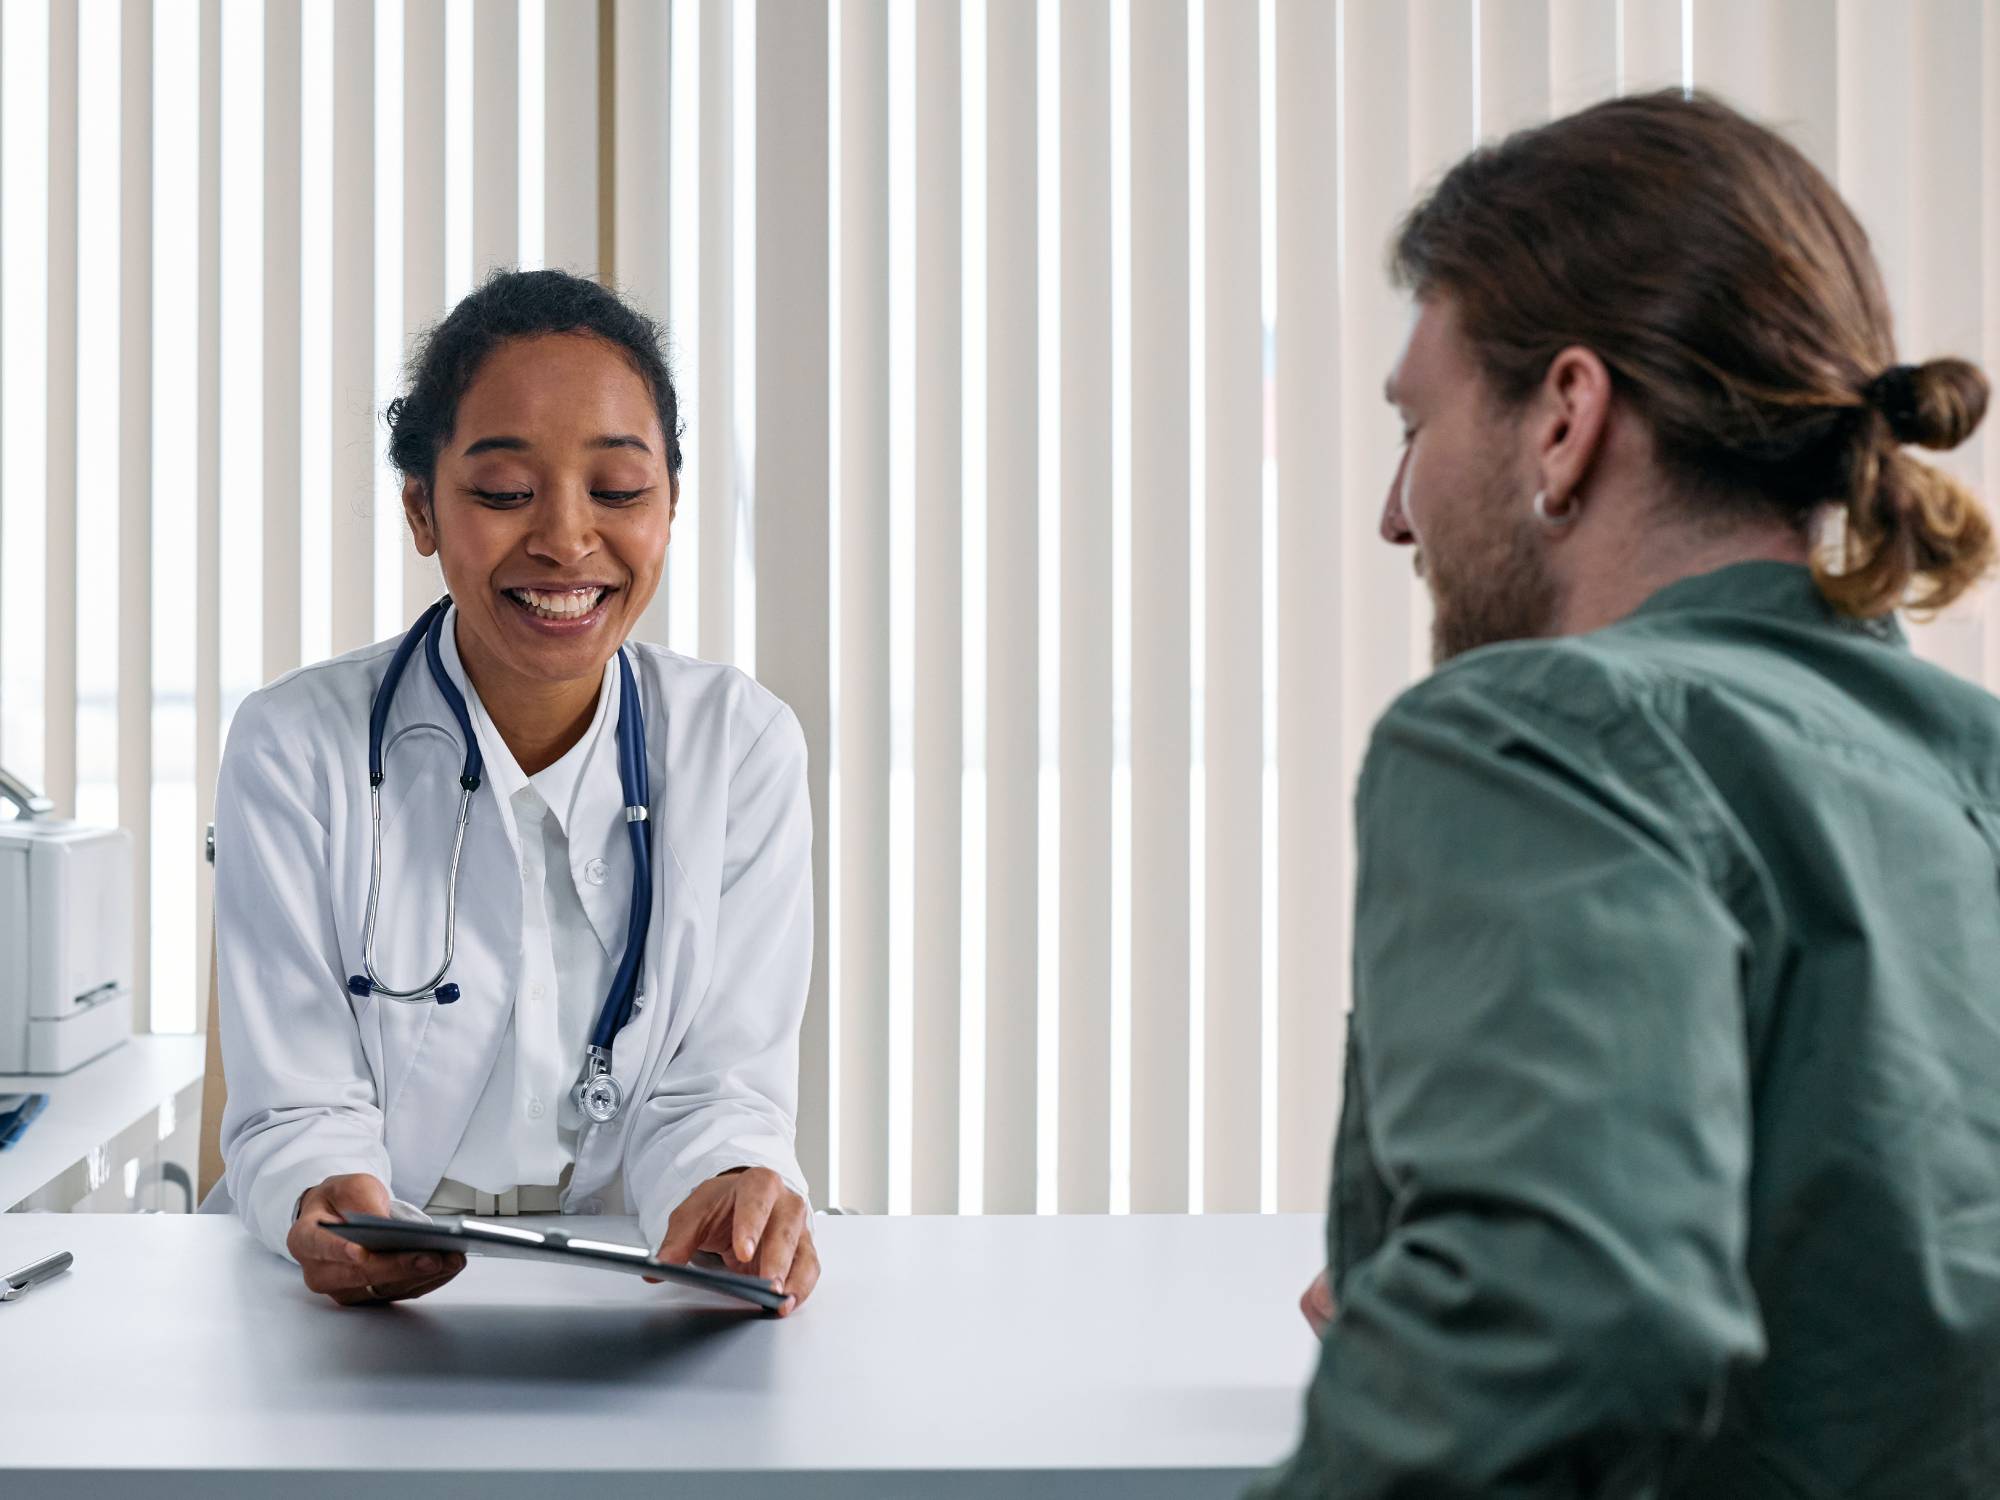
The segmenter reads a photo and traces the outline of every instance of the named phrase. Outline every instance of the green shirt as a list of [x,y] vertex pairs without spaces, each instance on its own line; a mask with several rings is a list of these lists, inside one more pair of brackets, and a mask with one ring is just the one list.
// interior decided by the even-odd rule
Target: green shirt
[[2000,1496],[2000,700],[1912,656],[1893,622],[1864,627],[1832,614],[1802,567],[1752,562],[1672,584],[1626,620],[1588,636],[1502,645],[1462,656],[1401,697],[1377,727],[1359,787],[1354,1009],[1328,1235],[1338,1309],[1309,1392],[1303,1446],[1260,1490],[1269,1497],[1642,1496],[1967,1500]]

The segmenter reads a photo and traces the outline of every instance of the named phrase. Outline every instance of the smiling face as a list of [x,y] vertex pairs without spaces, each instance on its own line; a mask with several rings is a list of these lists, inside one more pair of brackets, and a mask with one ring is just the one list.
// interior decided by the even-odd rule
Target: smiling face
[[1522,414],[1504,411],[1476,364],[1448,297],[1420,299],[1408,339],[1385,390],[1402,417],[1406,442],[1382,512],[1381,533],[1388,542],[1417,548],[1417,569],[1434,597],[1433,658],[1438,663],[1484,644],[1551,634],[1558,612],[1558,593],[1541,528],[1535,523],[1530,502],[1539,480]]
[[404,505],[420,553],[437,556],[459,614],[456,640],[469,674],[491,711],[510,694],[544,695],[569,685],[594,694],[606,664],[638,620],[660,581],[678,486],[667,467],[659,414],[646,382],[618,347],[588,334],[546,334],[506,342],[488,356],[458,404],[451,437],[438,453],[429,493],[415,477],[405,484]]

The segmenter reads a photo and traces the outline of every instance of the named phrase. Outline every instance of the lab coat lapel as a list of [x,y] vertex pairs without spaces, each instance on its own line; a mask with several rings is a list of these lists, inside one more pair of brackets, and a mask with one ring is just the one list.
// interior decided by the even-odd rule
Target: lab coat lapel
[[[635,674],[644,711],[651,800],[647,829],[653,884],[652,909],[642,973],[642,1008],[614,1041],[612,1074],[624,1090],[625,1110],[614,1128],[592,1130],[584,1141],[573,1191],[595,1192],[621,1175],[624,1138],[645,1101],[646,1087],[686,1035],[700,978],[695,972],[701,960],[697,905],[674,850],[672,789],[668,780],[669,747],[676,726],[669,722],[665,703],[641,657]],[[629,908],[629,894],[620,891],[617,909],[621,917]]]
[[[633,876],[625,832],[623,790],[619,775],[617,723],[622,707],[623,688],[615,661],[608,667],[611,683],[604,723],[592,742],[564,825],[573,868],[570,872],[583,909],[605,953],[616,963],[624,948]],[[605,863],[603,883],[592,883],[585,872],[589,862],[600,857]]]

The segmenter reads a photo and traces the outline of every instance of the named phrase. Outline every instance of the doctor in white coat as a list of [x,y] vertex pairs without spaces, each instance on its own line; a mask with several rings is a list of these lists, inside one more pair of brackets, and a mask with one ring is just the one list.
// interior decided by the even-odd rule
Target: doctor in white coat
[[[418,1296],[451,1279],[463,1257],[367,1253],[317,1227],[345,1213],[633,1212],[670,1262],[707,1249],[803,1301],[819,1276],[805,1187],[794,1153],[798,1041],[813,939],[805,743],[792,712],[741,672],[626,640],[659,583],[678,493],[679,411],[655,326],[594,282],[550,271],[496,274],[429,334],[388,422],[417,549],[438,558],[452,601],[439,638],[441,665],[463,697],[485,764],[465,828],[448,1003],[351,993],[348,976],[362,975],[371,860],[369,715],[396,641],[295,671],[249,697],[236,713],[218,783],[215,903],[227,1106],[222,1128],[226,1197],[256,1237],[300,1263],[307,1287],[347,1304]],[[374,964],[382,985],[410,989],[435,972],[444,951],[450,862],[464,749],[455,718],[418,650],[389,701],[381,795],[381,887]],[[637,999],[610,1052],[624,1104],[608,1124],[586,1118],[572,1090],[624,949],[635,873],[617,751],[625,651],[644,717],[652,896]]]

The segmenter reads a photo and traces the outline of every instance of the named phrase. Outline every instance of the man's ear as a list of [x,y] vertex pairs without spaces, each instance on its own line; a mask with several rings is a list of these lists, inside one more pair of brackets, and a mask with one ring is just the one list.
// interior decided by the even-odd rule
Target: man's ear
[[1581,490],[1602,453],[1609,429],[1613,384],[1609,369],[1595,351],[1575,344],[1560,350],[1551,362],[1543,382],[1542,399],[1544,414],[1537,436],[1537,458],[1542,486],[1553,502],[1565,502]]
[[427,558],[435,556],[438,551],[435,530],[435,517],[428,484],[417,476],[409,476],[404,481],[402,503],[417,552]]

